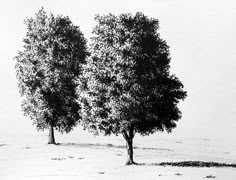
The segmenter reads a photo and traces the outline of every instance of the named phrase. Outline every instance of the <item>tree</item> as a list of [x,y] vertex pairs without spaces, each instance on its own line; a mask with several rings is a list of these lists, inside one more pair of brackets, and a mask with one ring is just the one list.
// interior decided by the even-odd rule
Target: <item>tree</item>
[[158,131],[164,131],[171,132],[172,129],[176,127],[176,121],[181,118],[181,113],[177,106],[178,102],[186,97],[186,93],[183,89],[183,85],[175,75],[171,75],[169,70],[170,66],[170,61],[169,48],[164,40],[161,39],[157,30],[159,29],[158,20],[149,18],[139,12],[134,16],[127,14],[123,14],[116,16],[111,14],[102,16],[98,15],[95,18],[98,24],[94,27],[91,48],[91,55],[87,62],[83,67],[83,76],[80,80],[79,90],[83,92],[79,98],[81,103],[82,108],[81,112],[84,127],[97,133],[100,131],[107,135],[113,134],[117,135],[121,133],[126,141],[128,156],[127,165],[134,164],[133,155],[133,139],[136,133],[143,135],[148,135]]
[[79,109],[80,107],[77,101],[78,95],[76,91],[77,85],[77,80],[81,72],[81,65],[85,63],[85,59],[88,54],[86,47],[86,41],[78,26],[73,25],[69,18],[61,15],[55,16],[52,14],[47,15],[43,8],[37,12],[35,18],[28,18],[24,21],[27,27],[26,37],[23,40],[23,50],[18,52],[18,54],[15,58],[16,62],[15,68],[17,73],[18,85],[21,94],[24,98],[22,104],[22,108],[25,115],[30,117],[30,118],[39,130],[49,129],[49,144],[55,144],[54,132],[54,128],[60,132],[64,132],[68,133],[73,127],[77,125],[78,121],[81,117],[79,114]]

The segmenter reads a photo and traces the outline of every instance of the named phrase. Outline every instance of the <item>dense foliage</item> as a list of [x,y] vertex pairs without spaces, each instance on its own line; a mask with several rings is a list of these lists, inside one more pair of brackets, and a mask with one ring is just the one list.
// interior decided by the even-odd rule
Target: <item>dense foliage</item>
[[43,130],[46,128],[53,127],[62,132],[69,132],[77,123],[80,118],[79,111],[79,105],[77,101],[78,96],[76,90],[78,77],[81,73],[81,66],[85,61],[87,54],[86,45],[86,41],[78,26],[74,26],[68,17],[61,16],[55,16],[52,14],[47,15],[43,8],[36,14],[36,18],[27,18],[25,21],[27,28],[26,36],[23,40],[23,50],[19,52],[15,58],[16,62],[16,69],[19,89],[21,94],[24,98],[22,106],[24,113],[31,118],[39,130]]
[[121,133],[127,141],[128,153],[130,155],[127,164],[133,164],[132,140],[136,132],[145,135],[159,131],[165,130],[169,132],[176,127],[176,123],[181,117],[181,113],[177,106],[178,102],[186,97],[186,93],[183,89],[183,85],[176,76],[171,74],[169,70],[170,66],[170,61],[169,48],[165,41],[161,39],[158,31],[159,25],[158,20],[147,17],[141,13],[137,13],[136,15],[124,14],[117,16],[111,14],[102,16],[98,15],[95,18],[98,24],[94,27],[91,48],[91,56],[83,67],[83,75],[80,80],[79,91],[83,91],[79,99],[81,103],[82,109],[81,113],[84,127],[97,132],[102,131],[105,135]]

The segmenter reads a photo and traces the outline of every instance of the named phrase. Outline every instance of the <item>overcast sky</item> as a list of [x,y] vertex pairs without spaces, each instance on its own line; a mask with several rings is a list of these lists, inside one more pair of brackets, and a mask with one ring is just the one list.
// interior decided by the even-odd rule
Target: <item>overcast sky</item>
[[35,131],[31,121],[23,116],[21,109],[21,98],[18,91],[13,58],[22,47],[22,40],[25,35],[26,28],[22,21],[27,17],[33,16],[43,6],[47,12],[51,12],[54,14],[61,14],[69,16],[73,23],[79,26],[88,39],[91,35],[91,30],[95,23],[94,18],[94,14],[105,14],[109,12],[116,14],[123,13],[135,13],[139,11],[150,17],[157,18],[160,22],[160,33],[162,38],[166,40],[169,46],[172,59],[171,66],[171,72],[177,75],[183,83],[188,93],[187,99],[180,105],[183,115],[172,135],[182,135],[190,137],[195,136],[201,136],[235,138],[236,120],[236,21],[236,3],[232,0],[133,0],[49,0],[8,0],[1,2],[0,9],[0,131],[8,131],[20,133],[20,130],[29,131]]

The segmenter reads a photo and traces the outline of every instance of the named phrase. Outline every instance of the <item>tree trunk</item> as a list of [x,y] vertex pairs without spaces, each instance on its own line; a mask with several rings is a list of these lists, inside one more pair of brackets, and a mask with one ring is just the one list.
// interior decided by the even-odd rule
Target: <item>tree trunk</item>
[[133,159],[133,142],[134,132],[133,128],[130,128],[128,132],[127,133],[124,129],[122,133],[122,134],[124,138],[126,141],[127,157],[126,165],[129,165],[136,164]]
[[135,164],[133,160],[133,140],[134,139],[130,138],[126,140],[127,155],[127,158],[126,165],[130,165]]
[[49,130],[49,137],[48,144],[57,144],[55,143],[54,130],[53,125],[50,125]]

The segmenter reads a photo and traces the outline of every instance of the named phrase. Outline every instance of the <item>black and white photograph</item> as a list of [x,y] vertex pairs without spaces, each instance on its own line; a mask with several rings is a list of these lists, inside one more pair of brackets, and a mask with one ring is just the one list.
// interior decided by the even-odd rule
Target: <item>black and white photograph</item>
[[236,2],[231,0],[92,0],[10,0],[1,2],[0,11],[0,140],[0,180],[161,180],[204,180],[208,179],[225,180],[236,180],[236,174],[236,15]]

